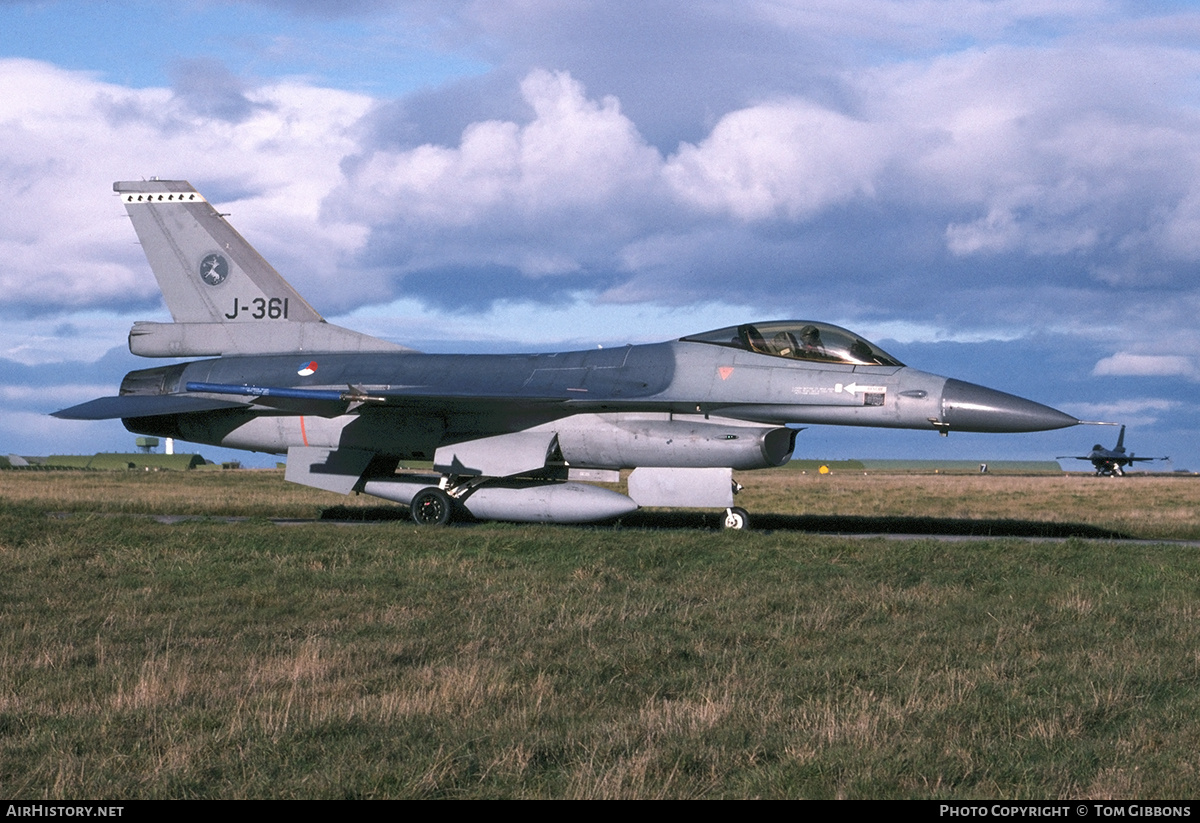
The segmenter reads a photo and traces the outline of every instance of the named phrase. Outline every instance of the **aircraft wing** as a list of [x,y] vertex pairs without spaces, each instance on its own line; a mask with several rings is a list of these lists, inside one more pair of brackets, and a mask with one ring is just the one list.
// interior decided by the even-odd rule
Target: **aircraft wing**
[[[666,411],[691,414],[700,410],[695,403],[647,396],[649,388],[645,382],[616,383],[609,380],[595,390],[526,385],[514,393],[510,386],[457,388],[451,385],[373,386],[348,385],[344,388],[311,388],[189,381],[185,385],[186,392],[167,395],[128,395],[99,399],[54,413],[58,418],[90,420],[145,417],[235,409],[332,418],[364,408],[401,410],[424,414],[479,415],[507,414],[539,410],[554,414]],[[738,403],[709,403],[702,411],[737,417]]]
[[[185,393],[162,395],[127,395],[99,399],[53,413],[58,418],[92,420],[147,417],[237,409],[251,412],[317,416],[330,418],[365,409],[392,410],[424,415],[485,416],[532,413],[553,417],[566,414],[628,412],[669,412],[693,414],[700,410],[695,403],[637,395],[647,387],[643,382],[615,387],[608,385],[592,393],[584,389],[549,390],[539,386],[527,386],[519,394],[506,387],[490,391],[475,386],[461,390],[449,385],[425,385],[380,387],[348,385],[344,388],[305,388],[191,381],[185,384]],[[703,412],[738,417],[742,405],[737,403],[706,403]]]
[[[472,416],[510,415],[531,412],[553,416],[584,413],[672,412],[682,414],[708,413],[761,422],[773,422],[772,405],[747,406],[737,402],[708,402],[701,405],[677,398],[665,399],[649,394],[647,383],[606,381],[597,389],[526,386],[514,391],[510,386],[460,388],[446,384],[399,386],[348,386],[344,389],[278,387],[222,383],[188,382],[185,387],[190,392],[253,399],[251,409],[273,408],[287,414],[305,414],[333,417],[360,409],[388,409],[423,415]],[[748,409],[753,411],[753,416],[742,416]]]
[[195,382],[187,382],[186,389],[190,392],[251,398],[256,407],[266,406],[293,413],[318,413],[314,408],[324,404],[334,417],[359,406],[393,407],[409,409],[461,411],[468,410],[494,410],[510,405],[519,406],[564,404],[564,398],[532,394],[524,396],[509,393],[493,395],[470,391],[457,392],[443,389],[434,391],[422,386],[381,389],[349,385],[344,389],[317,389]]
[[[185,387],[189,392],[251,398],[256,409],[265,406],[291,413],[338,415],[362,406],[451,414],[502,413],[536,408],[561,410],[567,413],[615,411],[693,411],[692,404],[685,404],[687,409],[677,409],[679,402],[629,396],[602,394],[592,399],[585,390],[568,389],[563,393],[544,393],[536,388],[526,388],[524,393],[515,393],[507,388],[490,392],[475,387],[459,390],[453,387],[420,385],[386,388],[350,385],[343,389],[318,389],[195,382],[188,382]],[[326,406],[324,412],[315,409],[321,405]],[[634,388],[643,388],[645,384],[638,383]]]
[[[187,393],[160,395],[127,395],[100,398],[55,412],[51,415],[63,419],[94,420],[147,417],[235,409],[335,417],[364,406],[404,409],[426,412],[483,413],[505,412],[508,408],[523,409],[557,406],[574,411],[582,411],[577,401],[562,396],[497,394],[493,395],[470,391],[457,392],[427,387],[392,388],[383,391],[352,386],[342,389],[315,389],[232,384],[190,382],[186,385]],[[656,408],[661,405],[639,401],[620,402],[609,399],[594,402],[607,408],[621,407]]]

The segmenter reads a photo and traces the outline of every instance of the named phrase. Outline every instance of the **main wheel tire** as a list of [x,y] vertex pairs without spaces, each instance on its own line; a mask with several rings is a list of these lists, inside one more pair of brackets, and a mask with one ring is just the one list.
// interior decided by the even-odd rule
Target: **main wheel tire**
[[724,529],[742,530],[748,528],[749,524],[749,513],[744,509],[737,506],[727,509],[723,522]]
[[413,519],[419,526],[444,526],[450,521],[453,511],[451,498],[441,488],[429,487],[419,491],[412,499],[410,505],[410,512]]

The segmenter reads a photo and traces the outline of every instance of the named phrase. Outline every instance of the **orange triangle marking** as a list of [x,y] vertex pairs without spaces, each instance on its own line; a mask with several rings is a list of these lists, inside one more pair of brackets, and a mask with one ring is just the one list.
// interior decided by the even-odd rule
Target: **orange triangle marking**
[[722,380],[726,380],[733,372],[735,368],[726,366],[727,367],[719,367],[718,371]]

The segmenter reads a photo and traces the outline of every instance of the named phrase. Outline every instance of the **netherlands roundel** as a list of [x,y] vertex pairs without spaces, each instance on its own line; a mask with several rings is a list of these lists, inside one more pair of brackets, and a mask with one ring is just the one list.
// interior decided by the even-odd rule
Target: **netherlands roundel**
[[301,365],[297,372],[298,375],[303,376],[309,376],[315,373],[318,369],[318,365],[316,361],[310,361]]

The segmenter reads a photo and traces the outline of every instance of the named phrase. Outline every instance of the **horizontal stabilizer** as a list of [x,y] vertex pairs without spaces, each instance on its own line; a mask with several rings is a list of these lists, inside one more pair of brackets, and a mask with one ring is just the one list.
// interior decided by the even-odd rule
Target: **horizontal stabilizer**
[[125,395],[100,398],[53,413],[52,416],[62,419],[85,420],[149,417],[172,414],[181,414],[238,408],[245,408],[245,403],[234,401],[178,395]]
[[307,352],[389,352],[412,351],[408,348],[322,321],[279,323],[161,323],[138,320],[130,330],[128,340],[131,353],[145,357],[202,357],[238,354],[293,354]]

